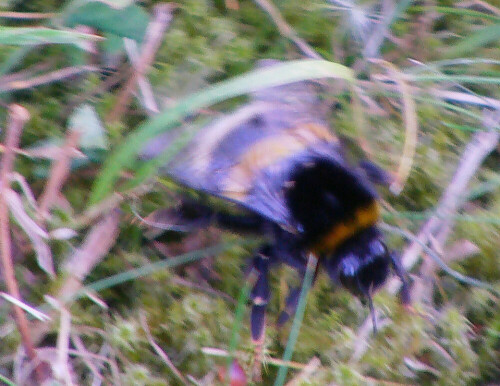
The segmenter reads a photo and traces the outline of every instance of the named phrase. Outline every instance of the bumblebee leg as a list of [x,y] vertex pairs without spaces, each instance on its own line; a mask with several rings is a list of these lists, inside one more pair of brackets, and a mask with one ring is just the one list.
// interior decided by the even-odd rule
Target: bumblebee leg
[[278,326],[284,325],[290,318],[294,313],[297,307],[300,293],[300,287],[293,287],[290,291],[286,300],[285,304],[285,308],[280,314],[277,322]]
[[213,210],[208,206],[189,199],[183,199],[178,207],[165,209],[166,213],[163,217],[167,217],[172,223],[176,227],[186,232],[196,230],[207,227],[213,220]]
[[252,372],[252,379],[256,382],[261,382],[261,367],[263,352],[263,348],[265,337],[266,310],[270,297],[270,292],[268,274],[270,264],[274,257],[274,248],[270,245],[265,245],[260,249],[258,254],[253,258],[252,265],[252,270],[257,273],[257,279],[251,292],[251,298],[253,302],[251,313],[251,334],[254,345],[254,362]]
[[257,215],[234,215],[226,213],[219,212],[215,214],[215,222],[220,228],[228,230],[237,233],[261,233],[265,231],[266,226],[267,222],[261,217]]
[[[284,324],[294,315],[297,308],[298,302],[300,295],[301,290],[301,286],[297,287],[293,287],[290,291],[287,297],[285,304],[285,308],[280,314],[278,318],[277,325],[281,326]],[[304,279],[305,271],[307,267],[307,263],[306,263],[301,274],[302,281]],[[313,284],[317,277],[318,269],[317,267],[313,278]]]
[[252,339],[256,345],[263,342],[265,329],[265,311],[270,298],[270,292],[268,275],[270,259],[272,256],[272,248],[270,245],[266,245],[260,249],[258,254],[253,258],[252,267],[257,273],[257,280],[251,292],[251,297],[253,304],[251,314],[251,331]]
[[287,265],[297,270],[302,275],[305,273],[307,265],[307,259],[304,253],[303,248],[299,245],[297,236],[286,231],[277,226],[274,230],[274,232],[276,243],[276,250],[275,254],[278,261]]
[[359,167],[363,170],[369,181],[370,181],[374,184],[387,186],[390,185],[394,178],[386,171],[377,165],[370,161],[366,160],[362,160],[359,164]]
[[261,216],[251,214],[245,215],[236,215],[228,213],[216,211],[208,205],[189,199],[184,199],[178,207],[173,210],[169,209],[172,213],[170,216],[176,225],[184,227],[188,230],[203,228],[214,222],[219,227],[226,230],[238,233],[258,233],[264,231],[267,223]]
[[411,301],[410,296],[410,290],[408,280],[407,282],[406,272],[399,259],[395,254],[391,254],[390,257],[392,266],[397,276],[401,279],[402,283],[401,294],[400,292],[401,302],[405,305],[409,305]]

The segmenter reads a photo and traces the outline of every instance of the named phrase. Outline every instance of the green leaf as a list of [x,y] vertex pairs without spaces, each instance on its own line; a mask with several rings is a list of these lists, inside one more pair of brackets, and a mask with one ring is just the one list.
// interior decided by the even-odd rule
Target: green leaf
[[136,5],[131,5],[125,8],[119,9],[113,8],[106,4],[99,2],[89,2],[77,8],[67,15],[64,24],[70,27],[77,25],[84,25],[92,27],[103,32],[133,39],[139,42],[143,39],[146,29],[149,23],[149,15],[140,7]]
[[178,102],[176,106],[165,111],[141,125],[136,130],[130,134],[123,144],[107,159],[100,174],[94,184],[90,198],[89,205],[93,205],[106,197],[114,186],[121,171],[125,168],[133,166],[136,160],[136,155],[141,151],[144,144],[161,133],[169,130],[176,126],[183,118],[201,109],[230,98],[270,87],[306,80],[325,78],[339,78],[351,82],[355,81],[353,73],[349,68],[339,64],[322,60],[313,60],[309,59],[282,63],[275,66],[257,69],[246,74],[211,86]]
[[84,42],[91,40],[90,41],[100,40],[101,38],[96,35],[82,33],[74,31],[59,30],[46,28],[26,27],[0,27],[0,44],[22,46],[28,46],[44,44],[70,44],[79,45]]
[[487,27],[483,28],[464,39],[459,43],[453,47],[448,51],[446,56],[449,57],[461,56],[468,53],[472,52],[478,48],[483,47],[493,42],[497,42],[500,38],[500,22]]
[[99,2],[107,4],[111,7],[118,9],[124,8],[132,4],[133,4],[134,0],[99,0]]
[[93,106],[87,104],[83,104],[75,109],[75,110],[69,119],[69,129],[80,132],[80,139],[79,143],[82,148],[89,149],[108,149],[108,144],[104,128]]

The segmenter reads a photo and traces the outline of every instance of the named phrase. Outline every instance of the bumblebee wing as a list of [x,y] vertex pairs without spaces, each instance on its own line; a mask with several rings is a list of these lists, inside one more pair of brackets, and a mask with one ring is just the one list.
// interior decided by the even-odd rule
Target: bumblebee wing
[[[298,155],[328,144],[328,150],[334,152],[333,147],[337,146],[337,140],[326,126],[318,121],[303,121],[298,123],[288,115],[286,109],[276,109],[276,105],[257,102],[205,129],[200,137],[196,138],[176,160],[169,164],[167,173],[182,184],[235,202],[281,225],[285,228],[293,230],[294,226],[282,192]],[[227,125],[229,119],[233,125]],[[239,122],[235,127],[234,120]]]
[[[318,109],[319,105],[317,95],[311,84],[306,82],[298,82],[294,84],[265,89],[251,95],[252,103],[204,128],[200,134],[171,162],[165,168],[165,172],[180,183],[194,189],[227,199],[245,207],[285,227],[292,227],[289,213],[282,192],[283,186],[293,164],[294,157],[305,149],[316,146],[320,143],[333,143],[337,141],[330,131],[322,118],[326,115]],[[166,146],[157,141],[149,146],[164,148]],[[148,154],[159,154],[158,149]]]

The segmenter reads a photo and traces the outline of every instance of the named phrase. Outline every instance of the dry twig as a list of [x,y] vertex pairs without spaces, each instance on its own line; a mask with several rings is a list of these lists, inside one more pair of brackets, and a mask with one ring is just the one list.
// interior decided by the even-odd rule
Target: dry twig
[[[159,110],[155,100],[151,85],[148,80],[143,74],[138,74],[137,82],[141,96],[140,100],[147,113],[150,115],[158,114]],[[138,49],[138,46],[135,40],[127,38],[124,38],[124,46],[127,53],[129,59],[135,68],[139,65],[140,61]]]
[[58,332],[57,345],[57,359],[53,366],[55,376],[66,385],[72,385],[71,374],[69,366],[69,358],[68,354],[70,337],[71,321],[71,313],[61,304],[59,304],[60,316],[60,324]]
[[418,121],[415,102],[410,91],[409,86],[400,72],[395,66],[381,59],[371,59],[371,62],[384,66],[390,74],[390,78],[395,81],[402,97],[403,105],[403,114],[406,131],[406,138],[400,163],[397,174],[397,178],[395,182],[391,184],[391,191],[397,194],[401,192],[405,182],[409,175],[415,154],[418,130]]
[[137,61],[135,70],[120,93],[114,107],[107,117],[107,121],[118,121],[127,107],[137,82],[153,61],[155,53],[159,48],[162,41],[164,33],[170,23],[172,17],[172,13],[176,6],[174,3],[168,3],[164,4],[160,4],[155,7],[155,17],[148,26],[140,56]]
[[307,378],[311,376],[320,366],[321,365],[321,361],[317,357],[313,357],[308,363],[300,372],[299,374],[286,384],[286,386],[297,386],[303,383],[301,382],[308,379]]
[[26,12],[15,12],[3,11],[5,12],[0,12],[0,18],[5,18],[21,20],[30,20],[49,19],[54,17],[57,16],[57,13],[48,13]]
[[140,319],[141,325],[145,333],[150,344],[158,355],[179,380],[180,380],[185,384],[187,384],[187,381],[180,371],[178,370],[168,356],[155,341],[148,327],[146,318],[144,313],[140,313]]
[[285,20],[282,16],[279,11],[270,1],[266,0],[254,0],[269,16],[275,24],[281,34],[292,41],[303,54],[310,58],[319,59],[323,58],[303,40],[296,33]]
[[[103,378],[98,369],[94,364],[92,360],[92,356],[95,355],[87,350],[81,338],[77,334],[73,333],[71,336],[71,340],[75,347],[78,354],[92,373],[95,382],[99,384],[102,383]],[[107,361],[107,358],[99,357],[101,361]],[[94,381],[92,384],[94,385]]]
[[25,80],[21,80],[3,83],[0,86],[0,92],[13,91],[25,89],[30,89],[42,85],[47,84],[58,81],[78,75],[82,73],[89,72],[97,71],[100,69],[96,66],[84,65],[83,66],[69,67],[58,70],[42,75],[34,77],[30,79]]
[[72,298],[80,288],[82,281],[90,272],[105,256],[114,244],[119,230],[119,224],[121,213],[119,209],[114,209],[92,228],[86,237],[82,245],[64,264],[63,269],[69,276],[56,297],[64,303]]
[[[450,183],[441,197],[434,214],[423,226],[413,242],[406,248],[402,256],[402,263],[407,270],[415,265],[425,246],[441,232],[440,241],[445,240],[449,229],[449,219],[458,211],[463,199],[463,195],[470,180],[474,176],[484,160],[496,147],[500,138],[500,131],[498,131],[498,120],[500,116],[497,111],[496,117],[489,122],[485,121],[484,126],[489,130],[475,133],[465,149],[456,171]],[[368,317],[357,332],[358,337],[351,360],[356,360],[360,358],[368,347],[367,337],[371,330],[371,322]],[[401,284],[398,279],[394,278],[387,285],[389,292],[394,293],[400,288]],[[377,311],[375,315],[381,315]]]
[[49,214],[48,212],[59,194],[62,186],[69,174],[70,170],[70,165],[75,147],[76,147],[81,133],[75,130],[68,133],[65,144],[60,148],[59,155],[52,166],[49,178],[45,186],[45,188],[39,200],[39,214],[42,219],[46,219]]
[[[10,177],[13,167],[15,155],[13,149],[18,147],[19,141],[23,126],[29,120],[29,112],[23,107],[15,104],[10,106],[5,145],[5,151],[0,170],[0,241],[2,268],[3,274],[9,294],[14,298],[21,302],[21,297],[18,285],[15,276],[12,258],[9,217],[7,203],[5,197],[10,185]],[[28,321],[22,309],[18,306],[14,306],[14,312],[16,323],[22,339],[24,348],[29,358],[33,363],[37,363],[37,354],[29,333]],[[43,382],[45,378],[44,370],[38,364],[35,368],[35,374],[39,383]]]

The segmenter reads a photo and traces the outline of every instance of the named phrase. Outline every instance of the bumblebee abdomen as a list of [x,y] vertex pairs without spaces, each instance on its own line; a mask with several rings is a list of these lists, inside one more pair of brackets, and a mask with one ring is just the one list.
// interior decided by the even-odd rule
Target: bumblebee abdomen
[[304,243],[316,253],[331,252],[341,243],[358,232],[375,224],[379,216],[377,200],[377,195],[373,187],[360,175],[346,164],[341,157],[325,156],[312,157],[309,161],[295,166],[290,175],[290,186],[286,194],[286,201],[294,219],[302,230]]

